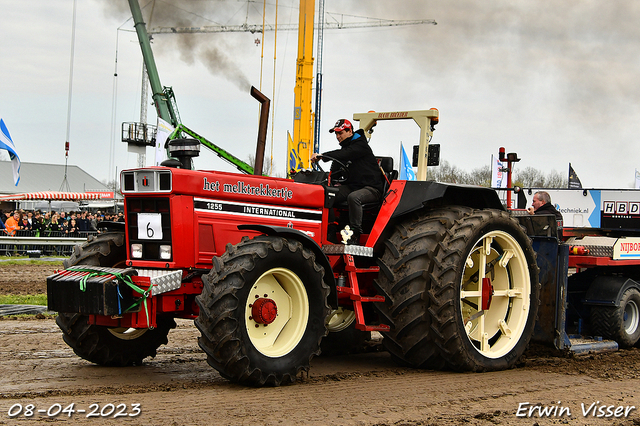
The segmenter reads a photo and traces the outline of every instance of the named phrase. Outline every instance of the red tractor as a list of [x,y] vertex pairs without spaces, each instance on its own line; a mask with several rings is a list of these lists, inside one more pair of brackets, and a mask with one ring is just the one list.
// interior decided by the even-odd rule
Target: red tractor
[[196,149],[187,141],[171,141],[180,167],[152,167],[122,171],[120,188],[125,198],[125,224],[112,224],[105,232],[77,247],[62,271],[48,279],[49,308],[60,313],[57,320],[66,342],[80,357],[100,365],[138,365],[165,343],[176,318],[193,319],[201,334],[199,345],[207,354],[208,363],[231,381],[254,386],[292,383],[318,353],[325,335],[352,327],[361,332],[381,331],[384,348],[402,365],[474,371],[498,370],[513,367],[532,337],[540,296],[536,258],[530,239],[517,220],[508,215],[493,189],[425,182],[428,141],[439,116],[437,110],[354,114],[367,133],[378,120],[413,118],[422,128],[418,155],[418,181],[398,181],[389,158],[380,159],[388,182],[382,203],[365,207],[364,231],[359,245],[331,244],[327,239],[329,209],[339,217],[346,207],[333,205],[334,188],[325,185],[326,173],[319,171],[299,172],[294,179],[263,177],[258,167],[254,175],[189,169],[190,157]]

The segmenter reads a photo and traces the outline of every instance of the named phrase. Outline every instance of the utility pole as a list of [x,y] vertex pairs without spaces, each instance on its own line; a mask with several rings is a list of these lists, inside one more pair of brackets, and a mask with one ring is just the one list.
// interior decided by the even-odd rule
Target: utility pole
[[313,153],[319,153],[320,130],[321,114],[322,79],[322,66],[323,44],[324,18],[324,0],[319,0],[320,2],[319,6],[318,29],[318,39],[316,53],[317,51],[316,76],[316,85],[315,108]]

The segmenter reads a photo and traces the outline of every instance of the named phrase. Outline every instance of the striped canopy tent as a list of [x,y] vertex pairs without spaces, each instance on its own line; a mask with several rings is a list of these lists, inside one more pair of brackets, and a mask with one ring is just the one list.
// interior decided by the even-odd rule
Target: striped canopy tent
[[0,201],[11,201],[34,200],[59,201],[95,200],[101,199],[101,194],[97,193],[64,192],[47,191],[45,192],[40,192],[24,193],[0,195]]

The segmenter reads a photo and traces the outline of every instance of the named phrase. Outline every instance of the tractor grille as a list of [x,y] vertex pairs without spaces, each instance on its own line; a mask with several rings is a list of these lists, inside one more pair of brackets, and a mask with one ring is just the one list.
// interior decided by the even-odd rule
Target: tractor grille
[[[172,260],[173,255],[171,259],[160,259],[160,245],[171,245],[171,228],[170,205],[169,198],[127,198],[127,210],[126,221],[128,229],[129,245],[136,244],[142,244],[143,250],[142,260],[161,261]],[[161,235],[155,232],[152,239],[149,239],[148,230],[140,229],[138,225],[138,218],[141,213],[159,214],[161,222]]]

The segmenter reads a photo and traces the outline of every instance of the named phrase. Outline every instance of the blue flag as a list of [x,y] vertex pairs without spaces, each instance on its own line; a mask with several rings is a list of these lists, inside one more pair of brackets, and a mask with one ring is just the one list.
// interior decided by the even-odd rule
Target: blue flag
[[399,175],[399,180],[416,180],[416,176],[413,170],[412,163],[409,158],[401,142],[400,164]]
[[15,186],[17,186],[19,182],[20,178],[19,174],[20,168],[20,160],[16,152],[15,147],[8,130],[3,120],[0,118],[0,149],[8,150],[10,158],[12,162],[14,182]]

